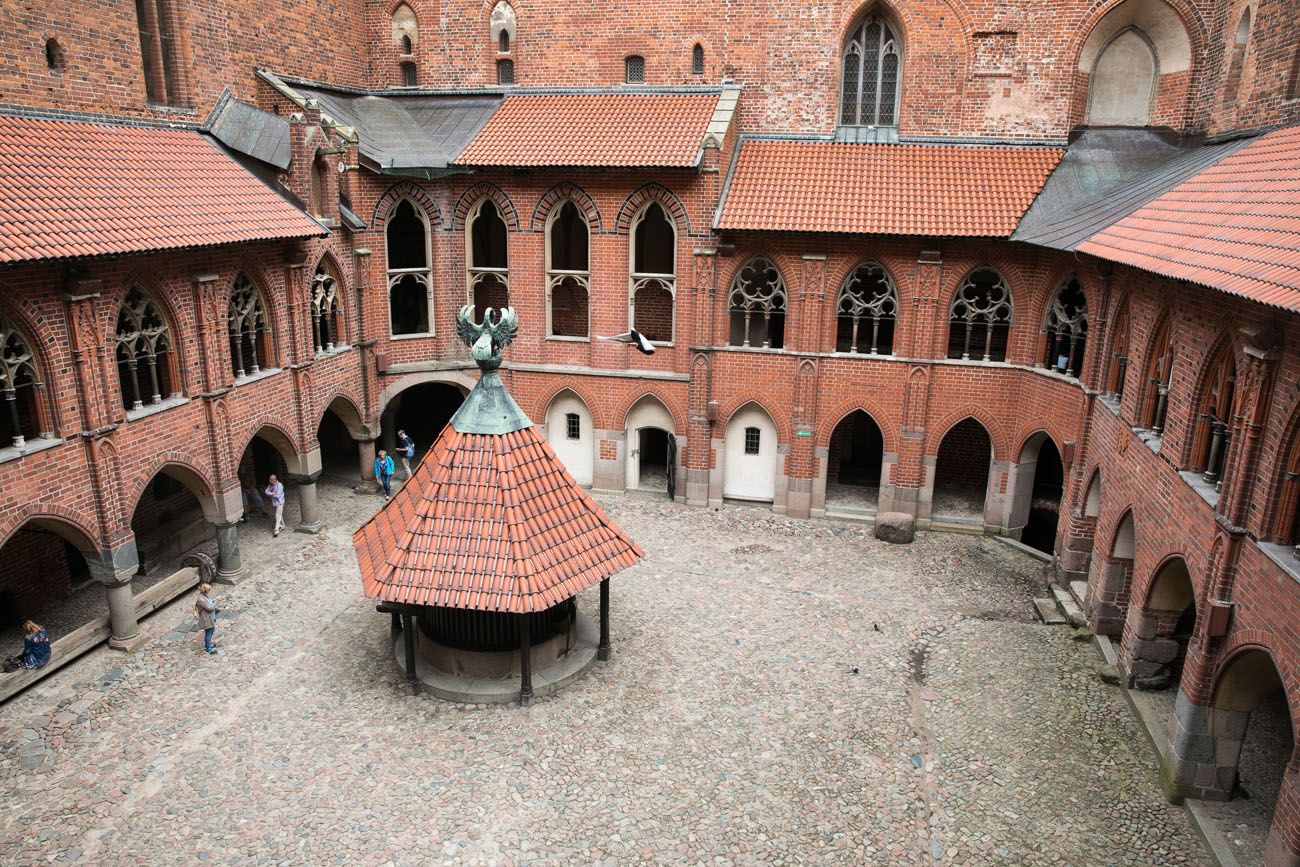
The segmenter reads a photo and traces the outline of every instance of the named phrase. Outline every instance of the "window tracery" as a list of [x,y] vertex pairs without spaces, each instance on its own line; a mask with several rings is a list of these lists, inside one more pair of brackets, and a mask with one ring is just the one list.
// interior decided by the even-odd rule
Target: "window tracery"
[[323,261],[317,268],[313,277],[311,289],[312,319],[314,351],[318,356],[346,343],[341,327],[340,303],[338,295],[338,281],[328,266]]
[[547,290],[550,327],[549,332],[552,336],[569,337],[588,337],[588,312],[590,292],[589,228],[586,220],[573,201],[569,200],[552,211],[547,226]]
[[496,204],[490,199],[485,198],[476,205],[467,221],[468,266],[467,270],[469,295],[479,322],[487,308],[502,309],[509,306],[509,282],[507,226]]
[[35,357],[28,342],[18,330],[0,315],[0,393],[5,401],[4,423],[4,434],[12,446],[22,449],[28,438],[37,438],[39,425],[35,390],[44,386],[40,376]]
[[263,368],[268,366],[268,338],[271,331],[267,323],[264,306],[258,289],[246,275],[240,273],[232,288],[228,312],[228,331],[231,347],[232,369],[237,379],[260,373]]
[[842,88],[840,116],[841,124],[855,126],[881,125],[892,126],[897,124],[898,98],[901,64],[901,43],[891,25],[879,15],[868,15],[851,31],[843,49]]
[[894,332],[898,310],[897,293],[891,277],[883,267],[873,262],[867,262],[857,267],[845,280],[841,288],[837,308],[837,324],[836,351],[854,353],[865,352],[869,354],[892,354]]
[[1012,310],[1012,303],[1009,287],[1000,273],[987,267],[977,269],[967,276],[955,294],[950,311],[950,330],[947,356],[954,359],[992,361],[1005,361]]
[[388,217],[385,232],[391,333],[395,336],[405,335],[431,334],[433,321],[430,312],[432,294],[428,216],[409,199],[403,199],[394,206]]
[[673,341],[675,290],[676,228],[659,202],[652,202],[641,211],[632,227],[630,257],[632,265],[629,294],[630,318],[633,328],[653,342],[665,343]]
[[170,331],[166,320],[151,298],[137,287],[133,287],[128,293],[119,311],[114,337],[121,395],[124,408],[129,411],[142,409],[146,401],[152,405],[160,404],[165,397],[173,396],[169,358],[171,347]]
[[1051,300],[1044,329],[1045,339],[1043,365],[1071,377],[1078,377],[1083,364],[1088,326],[1088,318],[1085,294],[1077,279],[1072,277],[1058,287]]
[[787,305],[787,294],[782,275],[771,261],[762,257],[755,257],[742,266],[733,279],[729,296],[730,324],[730,345],[746,347],[755,346],[778,349],[783,347],[784,322]]

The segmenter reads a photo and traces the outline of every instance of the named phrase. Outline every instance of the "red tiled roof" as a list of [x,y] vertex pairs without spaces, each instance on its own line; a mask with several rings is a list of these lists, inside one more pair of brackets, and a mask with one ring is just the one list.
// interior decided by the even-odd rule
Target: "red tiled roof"
[[1063,155],[1063,149],[1052,147],[912,144],[864,144],[829,142],[744,140],[718,220],[721,229],[1008,237]]
[[524,613],[545,610],[640,560],[642,552],[573,479],[533,426],[501,435],[461,433],[448,424],[413,476],[383,509],[353,535],[365,594],[380,600],[410,604]]
[[305,237],[326,234],[321,227],[266,186],[197,131],[61,121],[21,117],[0,117],[0,263],[183,248],[271,238]]
[[693,167],[698,164],[703,139],[720,97],[716,93],[605,93],[583,94],[514,95],[507,98],[454,162],[461,165],[505,166]]
[[1101,231],[1078,246],[1078,250],[1168,276],[1195,282],[1288,310],[1300,311],[1300,125],[1271,132],[1200,172],[1138,210]]

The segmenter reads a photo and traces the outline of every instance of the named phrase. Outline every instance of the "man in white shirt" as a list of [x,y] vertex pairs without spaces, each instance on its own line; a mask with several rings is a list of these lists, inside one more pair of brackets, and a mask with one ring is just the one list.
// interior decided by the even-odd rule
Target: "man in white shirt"
[[275,521],[273,536],[278,536],[280,531],[284,528],[283,517],[283,511],[285,500],[285,490],[283,485],[275,474],[271,474],[268,478],[268,482],[264,491],[275,511]]

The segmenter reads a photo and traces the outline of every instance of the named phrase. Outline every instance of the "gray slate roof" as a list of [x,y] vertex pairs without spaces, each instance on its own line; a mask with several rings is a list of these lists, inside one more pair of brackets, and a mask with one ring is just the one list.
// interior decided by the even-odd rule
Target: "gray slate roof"
[[395,98],[312,87],[294,83],[294,89],[305,96],[318,100],[322,112],[340,124],[356,128],[361,134],[359,147],[362,163],[368,168],[382,173],[430,177],[442,174],[482,127],[503,100],[500,95],[412,95]]
[[291,159],[290,127],[286,119],[246,104],[234,98],[230,90],[226,89],[205,122],[204,129],[230,149],[283,170],[289,166]]
[[1243,147],[1250,139],[1196,147],[1180,147],[1156,132],[1145,129],[1094,129],[1085,131],[1070,147],[1010,239],[1069,251],[1093,235],[1130,214],[1212,164]]

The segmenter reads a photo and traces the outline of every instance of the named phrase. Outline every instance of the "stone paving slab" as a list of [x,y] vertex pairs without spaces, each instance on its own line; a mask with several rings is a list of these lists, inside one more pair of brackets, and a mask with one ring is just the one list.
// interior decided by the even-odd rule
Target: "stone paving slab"
[[[0,708],[0,784],[10,793],[0,817],[0,863],[223,864],[1149,864],[1206,863],[1184,813],[1160,801],[1155,764],[1116,691],[1088,677],[1096,654],[1061,629],[1037,624],[1030,600],[1047,592],[1044,566],[986,538],[923,533],[910,546],[888,546],[857,525],[789,520],[753,508],[696,509],[641,497],[601,496],[600,500],[646,550],[648,559],[612,582],[613,659],[530,707],[458,705],[406,694],[393,659],[388,618],[361,596],[349,533],[380,504],[329,481],[320,492],[329,527],[319,536],[245,531],[241,541],[254,578],[220,590],[219,656],[201,654],[186,597],[144,622],[153,640],[131,656],[98,649]],[[578,599],[588,617],[597,614],[595,591]]]

